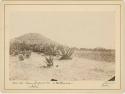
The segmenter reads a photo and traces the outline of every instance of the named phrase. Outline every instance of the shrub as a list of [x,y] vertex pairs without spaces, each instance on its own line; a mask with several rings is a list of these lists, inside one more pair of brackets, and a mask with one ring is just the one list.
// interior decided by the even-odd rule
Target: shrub
[[60,60],[69,59],[73,59],[71,57],[74,51],[72,48],[67,48],[69,47],[65,48],[64,47],[60,49],[59,52],[61,56]]
[[30,51],[25,51],[25,57],[28,58],[31,56],[31,51],[29,50]]
[[19,43],[17,42],[13,42],[15,43],[10,43],[10,51],[9,49],[10,55],[11,55],[15,56],[19,54]]
[[24,56],[25,52],[25,51],[30,50],[30,45],[26,44],[24,41],[20,42],[18,41],[14,41],[16,42],[10,43],[10,55],[16,56],[17,55],[21,53],[23,53]]
[[107,49],[103,50],[99,49],[94,50],[96,49],[90,49],[92,50],[88,49],[87,50],[83,50],[75,51],[75,55],[78,57],[83,58],[94,60],[100,61],[111,62],[115,62],[115,50],[111,49]]
[[45,50],[44,54],[49,55],[56,56],[58,54],[58,50],[56,45],[54,44],[48,44],[50,45],[46,45],[45,48],[44,46]]
[[18,57],[21,62],[22,60],[23,62],[24,58],[23,54],[19,54]]
[[11,50],[10,51],[10,55],[15,56],[19,54],[19,51],[14,49],[13,49]]

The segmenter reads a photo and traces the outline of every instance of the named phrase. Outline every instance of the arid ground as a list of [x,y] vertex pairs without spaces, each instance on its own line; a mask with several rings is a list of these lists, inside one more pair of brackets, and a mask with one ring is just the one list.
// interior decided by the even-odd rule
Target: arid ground
[[54,79],[58,81],[73,81],[90,80],[109,80],[113,75],[114,77],[115,71],[115,62],[98,61],[84,58],[77,57],[73,56],[73,58],[69,60],[58,60],[58,58],[57,56],[54,60],[54,65],[48,68],[43,67],[46,65],[44,56],[43,56],[40,54],[33,52],[32,52],[30,57],[22,61],[21,62],[18,58],[18,56],[11,56],[10,54],[10,80],[34,80],[47,81],[51,81],[51,79]]

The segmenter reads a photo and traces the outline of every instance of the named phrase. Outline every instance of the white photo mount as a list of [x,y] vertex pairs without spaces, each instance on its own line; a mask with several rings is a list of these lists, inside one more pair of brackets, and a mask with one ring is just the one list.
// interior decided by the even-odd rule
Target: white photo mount
[[[0,6],[1,12],[0,27],[1,27],[0,31],[1,39],[0,38],[1,47],[0,64],[0,78],[1,82],[0,87],[1,87],[1,91],[6,92],[44,92],[48,93],[55,92],[63,92],[61,93],[67,92],[74,93],[79,92],[77,93],[86,92],[94,92],[98,93],[102,92],[119,93],[124,91],[125,84],[124,77],[125,79],[124,72],[124,68],[125,66],[124,61],[125,52],[124,54],[124,49],[125,45],[123,41],[124,41],[124,37],[123,36],[125,32],[123,20],[124,14],[123,12],[124,8],[124,3],[121,1],[74,1],[20,1],[12,1],[6,0],[8,1],[2,1]],[[98,29],[97,30],[100,30],[104,27],[107,27],[108,21],[103,21],[105,22],[99,20],[103,18],[100,13],[104,14],[102,13],[104,12],[105,17],[103,19],[108,20],[108,17],[114,18],[113,20],[109,20],[109,24],[111,22],[112,25],[108,27],[115,32],[111,34],[111,40],[116,42],[115,43],[115,44],[112,43],[113,47],[115,47],[115,64],[113,65],[112,63],[108,65],[106,62],[105,66],[102,65],[104,68],[108,66],[111,65],[111,67],[114,66],[115,72],[114,70],[115,81],[108,81],[108,79],[99,80],[97,80],[102,78],[94,78],[89,77],[82,81],[80,77],[79,80],[71,80],[70,82],[69,78],[64,77],[65,78],[69,80],[63,81],[53,78],[58,81],[50,81],[40,80],[40,77],[36,78],[34,73],[33,75],[33,79],[31,75],[33,72],[30,73],[26,71],[28,70],[22,71],[25,73],[20,72],[18,73],[22,73],[20,76],[24,76],[26,72],[29,76],[30,74],[29,78],[19,78],[19,77],[15,72],[19,71],[21,70],[14,70],[14,66],[11,71],[10,58],[9,51],[10,44],[9,44],[11,37],[19,37],[22,33],[22,35],[26,32],[21,33],[21,32],[20,28],[25,28],[28,30],[38,30],[39,32],[43,32],[39,30],[42,30],[39,25],[43,25],[43,21],[45,21],[46,26],[44,35],[45,35],[58,40],[58,37],[59,33],[56,33],[53,30],[60,29],[57,27],[56,29],[52,29],[53,26],[53,25],[48,23],[56,23],[56,25],[60,27],[61,28],[60,32],[65,40],[69,34],[70,37],[75,36],[75,34],[73,30],[69,28],[71,26],[67,26],[69,22],[74,22],[72,26],[73,29],[78,29],[79,33],[83,28],[87,28],[89,27],[83,27],[90,24],[90,28],[94,29],[96,30],[90,23],[93,20],[94,16],[97,22],[93,22],[96,24],[100,23],[102,27]],[[86,20],[82,18],[84,17],[88,18],[83,14],[89,15],[91,19],[92,18],[90,21],[86,21],[86,24],[82,23],[84,22],[79,22],[79,24],[75,24],[75,22],[80,21],[79,19],[84,20]],[[65,36],[63,36],[63,31],[61,33],[61,30],[64,30],[61,26],[57,25],[57,22],[63,27],[63,24],[65,29],[71,31],[69,30],[73,31]],[[105,72],[105,70],[97,69],[93,69],[92,71],[96,71],[97,73],[95,74],[100,74]],[[103,40],[97,40],[103,42],[103,46],[105,47],[109,46],[107,42],[101,38],[99,38]],[[16,63],[13,61],[17,59],[13,59],[12,62],[17,69],[19,69],[21,65],[15,65],[20,62]],[[41,17],[45,17],[40,23],[39,21],[40,18],[36,19],[35,16],[40,17],[36,15],[41,15]],[[53,33],[55,33],[55,36],[54,38],[49,33],[46,28],[50,28],[52,34]],[[95,41],[95,44],[91,45],[85,46],[85,48],[87,47],[91,49],[90,47],[94,47],[98,46]],[[95,32],[98,34],[93,35],[95,39],[100,36],[101,36],[100,33]],[[90,29],[86,29],[90,33],[88,37],[91,41],[92,39],[90,31]],[[14,71],[15,75],[11,77],[13,78],[11,80],[10,75],[10,74],[14,74],[9,72]],[[108,34],[106,37],[104,31],[100,31],[100,32],[104,33],[105,39],[108,39]],[[70,16],[74,18],[67,22],[68,17]],[[71,40],[74,42],[69,44],[74,46],[75,44],[75,40]],[[63,78],[64,75],[63,73],[61,77],[56,77],[59,79]],[[25,20],[28,18],[35,19],[36,20],[29,20]],[[61,17],[64,21],[60,20],[60,22],[56,20],[61,19]],[[78,39],[77,37],[81,37],[82,36],[78,35],[77,34],[76,39]],[[18,33],[12,33],[14,32],[19,29],[20,30],[16,32]],[[81,43],[78,43],[79,47],[81,47]],[[91,43],[89,40],[87,40],[88,44]],[[81,41],[86,39],[88,39],[84,37]],[[107,73],[107,74],[111,75],[106,69]],[[35,25],[38,29],[34,29]],[[24,65],[23,68],[26,67],[24,61]],[[97,19],[97,16],[102,17]],[[60,41],[59,42],[63,41],[63,37]],[[69,61],[65,61],[66,63],[71,62]],[[29,66],[31,65],[26,63],[28,67]],[[71,14],[75,15],[77,16],[71,16]],[[77,76],[83,77],[81,75],[81,74]],[[17,19],[22,19],[23,21],[19,20]],[[93,30],[92,34],[94,34],[94,30]],[[112,14],[109,16],[110,12]],[[25,27],[24,26],[25,22],[26,23]],[[50,75],[52,74],[50,70]],[[85,33],[82,34],[87,34],[87,32]],[[53,21],[51,17],[53,17]],[[78,62],[80,61],[76,61],[74,62]],[[60,64],[57,66],[61,66]],[[55,77],[57,76],[53,76],[51,77]],[[66,44],[67,42],[63,43]],[[73,74],[70,75],[74,75],[74,72]],[[112,39],[115,38],[115,40]],[[33,69],[35,65],[34,64]],[[32,15],[34,16],[29,16]],[[37,23],[39,24],[34,24]],[[79,27],[80,29],[77,28]],[[90,66],[85,66],[88,67]],[[110,66],[109,69],[110,71]],[[86,74],[87,75],[90,73]],[[75,76],[70,76],[73,77]]]

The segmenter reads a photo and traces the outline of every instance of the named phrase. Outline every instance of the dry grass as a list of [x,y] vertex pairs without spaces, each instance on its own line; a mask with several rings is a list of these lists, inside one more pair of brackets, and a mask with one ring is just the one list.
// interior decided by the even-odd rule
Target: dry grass
[[97,51],[93,50],[83,51],[78,50],[74,52],[74,56],[78,57],[83,58],[94,60],[100,61],[111,62],[115,62],[115,50],[111,50],[103,51],[104,50]]

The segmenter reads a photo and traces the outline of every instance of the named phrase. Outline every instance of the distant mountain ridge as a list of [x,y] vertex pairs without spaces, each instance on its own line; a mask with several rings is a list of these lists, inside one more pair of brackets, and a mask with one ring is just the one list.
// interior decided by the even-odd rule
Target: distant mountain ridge
[[17,37],[13,39],[11,39],[11,43],[16,42],[24,42],[28,44],[46,44],[55,43],[55,42],[48,38],[38,33],[28,33],[26,34],[25,34],[19,37]]
[[[40,45],[38,44],[42,45],[40,44],[45,45],[48,44],[46,45],[52,44],[56,44],[54,45],[59,46],[70,47],[66,45],[65,46],[55,41],[48,38],[41,34],[37,33],[28,33],[23,35],[22,35],[18,37],[16,37],[10,40],[10,44],[13,43],[18,42],[16,43],[20,43],[25,42],[26,44],[30,44],[33,45],[35,44]],[[74,48],[76,50],[112,50],[110,49],[106,49],[101,47],[97,47],[92,49],[93,48],[83,48],[71,47]],[[116,49],[111,49],[114,50]]]

